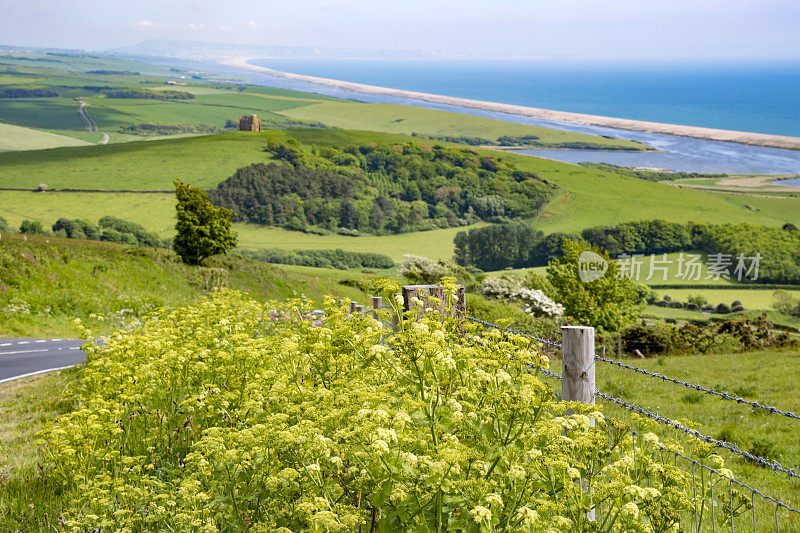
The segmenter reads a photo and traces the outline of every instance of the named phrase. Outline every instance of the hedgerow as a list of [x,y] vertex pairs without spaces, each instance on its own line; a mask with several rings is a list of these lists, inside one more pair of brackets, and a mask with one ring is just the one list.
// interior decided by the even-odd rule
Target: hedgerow
[[[75,393],[79,407],[42,432],[40,441],[56,479],[65,492],[62,525],[74,531],[594,531],[673,531],[677,526],[679,512],[689,507],[692,488],[688,474],[640,450],[634,467],[629,433],[610,431],[598,406],[557,402],[537,373],[549,363],[531,339],[473,330],[469,326],[431,314],[417,320],[405,319],[395,334],[370,315],[346,315],[346,306],[327,300],[324,318],[310,312],[308,300],[261,304],[234,292],[220,292],[199,305],[155,313],[133,329],[110,336],[103,346],[87,343],[88,358]],[[605,522],[590,522],[585,516],[592,506],[602,504]],[[387,296],[398,288],[385,281]]]

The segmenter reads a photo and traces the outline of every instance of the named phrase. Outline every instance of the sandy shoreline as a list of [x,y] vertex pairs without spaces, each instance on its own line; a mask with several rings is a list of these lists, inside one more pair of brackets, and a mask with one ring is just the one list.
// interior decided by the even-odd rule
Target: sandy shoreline
[[800,150],[800,137],[774,135],[659,123],[558,111],[461,98],[396,89],[278,71],[250,64],[247,62],[255,57],[233,59],[223,62],[228,65],[273,76],[339,88],[348,91],[406,98],[441,104],[471,108],[548,120],[586,125],[602,126],[634,131],[640,131],[744,144]]

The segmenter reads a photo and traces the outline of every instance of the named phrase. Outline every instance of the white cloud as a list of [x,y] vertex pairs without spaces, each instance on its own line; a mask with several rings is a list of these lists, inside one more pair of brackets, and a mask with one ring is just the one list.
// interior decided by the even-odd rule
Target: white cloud
[[207,29],[208,27],[204,24],[199,24],[191,23],[187,25],[185,25],[180,27],[180,29],[194,31],[203,31]]
[[250,19],[247,24],[248,28],[255,30],[263,29],[261,28],[263,27],[258,21]]
[[154,22],[147,20],[141,20],[131,24],[134,28],[143,31],[149,31],[161,29],[165,28],[167,26],[161,22]]

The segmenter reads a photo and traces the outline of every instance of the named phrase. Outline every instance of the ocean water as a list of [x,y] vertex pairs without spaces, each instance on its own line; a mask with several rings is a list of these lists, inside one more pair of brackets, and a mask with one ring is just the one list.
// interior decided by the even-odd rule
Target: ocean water
[[251,63],[276,70],[407,90],[564,111],[657,122],[792,136],[800,136],[800,63],[698,64],[643,64],[513,61],[414,61],[259,59]]

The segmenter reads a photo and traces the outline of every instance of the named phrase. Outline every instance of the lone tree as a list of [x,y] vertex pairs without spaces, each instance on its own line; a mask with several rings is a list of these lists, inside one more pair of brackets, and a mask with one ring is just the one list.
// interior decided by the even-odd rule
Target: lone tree
[[[565,315],[570,316],[578,323],[595,327],[603,331],[618,331],[635,321],[644,309],[643,295],[634,281],[623,275],[618,276],[619,266],[602,250],[568,240],[563,243],[563,257],[550,261],[547,271],[547,279],[555,289],[556,301],[564,305]],[[582,252],[592,252],[596,258],[604,261],[608,268],[599,278],[591,281],[583,281],[579,271],[579,263]]]
[[176,235],[173,242],[174,250],[186,264],[199,265],[205,258],[218,254],[224,254],[237,245],[237,234],[231,230],[231,219],[233,214],[230,210],[212,204],[203,190],[192,187],[179,181],[175,181],[177,203],[176,208],[177,214]]

